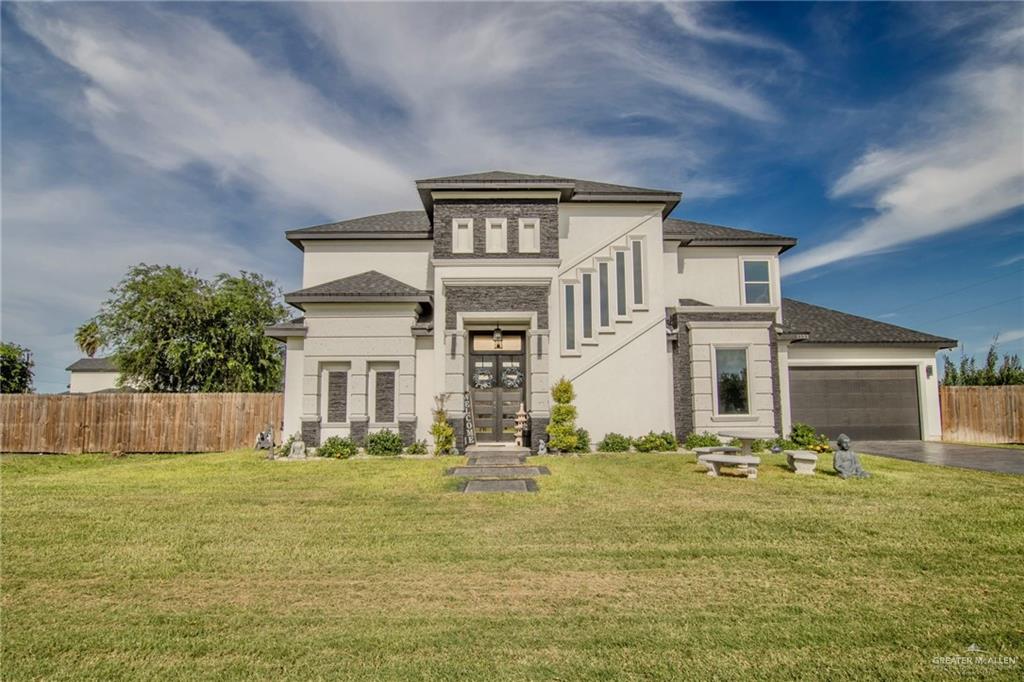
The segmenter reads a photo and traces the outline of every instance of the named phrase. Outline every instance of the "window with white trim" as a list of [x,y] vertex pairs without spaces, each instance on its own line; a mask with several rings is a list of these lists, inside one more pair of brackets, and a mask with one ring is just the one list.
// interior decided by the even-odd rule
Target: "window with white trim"
[[771,304],[770,260],[742,260],[744,304]]
[[474,252],[473,237],[473,219],[469,218],[455,218],[453,221],[452,253],[467,253],[471,254]]
[[715,390],[715,412],[719,415],[750,415],[749,402],[748,354],[747,347],[714,347],[715,378],[713,383]]
[[627,315],[627,293],[626,270],[626,253],[623,251],[615,251],[615,258],[616,301],[616,314],[622,318]]
[[493,218],[487,218],[485,225],[486,234],[485,247],[486,253],[507,253],[507,220],[503,218],[499,219]]
[[563,285],[563,346],[566,351],[572,352],[577,350],[576,327],[576,314],[575,285],[568,283]]
[[594,335],[593,316],[593,273],[589,272],[581,273],[581,288],[582,308],[581,312],[582,322],[582,338],[585,340],[593,339]]
[[610,262],[603,261],[598,264],[598,319],[600,328],[608,328],[611,326],[610,313]]
[[644,264],[643,241],[639,239],[633,239],[630,243],[631,254],[632,278],[633,289],[632,296],[634,306],[644,306],[646,300],[644,286]]
[[540,253],[540,222],[538,218],[520,218],[518,227],[519,249],[519,253]]

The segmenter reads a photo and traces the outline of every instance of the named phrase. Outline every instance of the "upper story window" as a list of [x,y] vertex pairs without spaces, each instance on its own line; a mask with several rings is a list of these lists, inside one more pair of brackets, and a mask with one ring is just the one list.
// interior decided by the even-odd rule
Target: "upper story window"
[[487,253],[507,253],[507,220],[503,218],[499,219],[495,218],[488,218],[486,221],[486,232],[485,249]]
[[563,352],[567,354],[578,354],[577,335],[576,285],[571,283],[564,283],[562,288],[563,296],[562,307],[563,317]]
[[742,260],[744,304],[771,304],[771,294],[770,261],[766,260]]
[[470,254],[474,252],[473,243],[473,220],[469,218],[455,218],[453,221],[452,253],[468,253]]
[[616,293],[616,315],[624,318],[627,314],[627,293],[626,270],[626,253],[623,251],[615,251],[615,271]]
[[538,218],[519,218],[519,253],[540,253],[540,222]]

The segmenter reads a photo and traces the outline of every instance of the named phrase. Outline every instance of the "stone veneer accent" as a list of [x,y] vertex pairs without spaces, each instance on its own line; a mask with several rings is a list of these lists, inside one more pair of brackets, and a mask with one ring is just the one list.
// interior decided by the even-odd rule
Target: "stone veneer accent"
[[346,422],[347,418],[348,373],[344,371],[330,371],[328,375],[327,400],[327,422],[332,423]]
[[[498,199],[477,199],[473,200],[437,200],[434,204],[434,258],[520,258],[527,259],[548,258],[558,258],[559,253],[558,222],[558,202],[554,199],[523,199],[514,201]],[[452,254],[452,221],[456,218],[473,218],[474,254]],[[485,228],[487,218],[504,218],[507,222],[507,251],[503,253],[487,253],[485,246]],[[519,253],[519,218],[538,218],[540,223],[540,249],[538,253]]]
[[369,418],[367,417],[357,419],[353,419],[350,423],[350,437],[357,445],[362,446],[364,445],[368,434]]
[[530,415],[530,450],[535,454],[538,450],[540,440],[548,440],[546,429],[550,421],[549,417],[542,417]]
[[488,312],[492,311],[513,312],[533,312],[537,314],[538,325],[540,329],[548,329],[548,295],[549,289],[547,285],[473,286],[455,286],[445,286],[445,328],[451,330],[456,328],[457,312]]
[[391,371],[376,371],[375,376],[375,420],[378,422],[393,422],[395,419],[395,372]]
[[465,437],[465,414],[458,414],[456,415],[449,415],[447,422],[453,427],[454,433],[454,442],[455,450],[459,453],[464,453],[466,448]]
[[410,419],[400,419],[398,425],[398,432],[402,440],[403,445],[406,446],[411,445],[416,439],[416,418]]
[[320,446],[320,424],[319,420],[303,420],[301,423],[301,439],[307,448],[315,448]]
[[[772,312],[688,312],[671,314],[673,326],[678,330],[672,352],[673,360],[673,389],[676,437],[682,441],[694,429],[692,385],[690,357],[690,347],[686,323],[693,321],[717,321],[728,322],[751,321],[765,321],[774,322],[776,315]],[[780,374],[777,335],[773,324],[768,327],[770,360],[773,380],[773,407],[776,432],[782,435]]]

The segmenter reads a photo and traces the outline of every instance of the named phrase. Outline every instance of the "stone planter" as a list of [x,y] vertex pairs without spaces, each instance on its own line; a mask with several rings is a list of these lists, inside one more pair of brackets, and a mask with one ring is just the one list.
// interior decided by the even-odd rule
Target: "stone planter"
[[792,471],[799,475],[814,475],[818,458],[817,453],[805,450],[798,450],[790,451],[785,451],[788,464]]

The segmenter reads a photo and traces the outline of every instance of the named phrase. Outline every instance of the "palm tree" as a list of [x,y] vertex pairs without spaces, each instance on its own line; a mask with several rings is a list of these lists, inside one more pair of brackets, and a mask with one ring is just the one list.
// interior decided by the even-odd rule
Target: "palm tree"
[[95,320],[90,320],[82,325],[76,330],[75,337],[75,342],[79,349],[89,357],[92,358],[103,345],[103,341],[99,327]]

